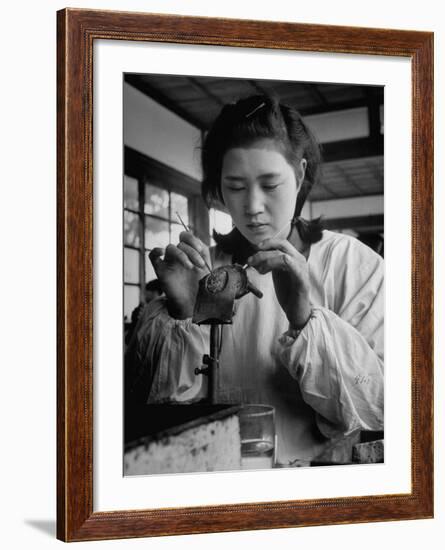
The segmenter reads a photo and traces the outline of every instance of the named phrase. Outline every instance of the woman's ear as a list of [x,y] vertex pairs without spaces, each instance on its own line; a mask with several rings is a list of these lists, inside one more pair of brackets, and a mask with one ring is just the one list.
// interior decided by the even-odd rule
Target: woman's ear
[[297,188],[297,192],[299,191],[304,181],[307,164],[307,160],[304,158],[302,158],[297,168],[296,172]]

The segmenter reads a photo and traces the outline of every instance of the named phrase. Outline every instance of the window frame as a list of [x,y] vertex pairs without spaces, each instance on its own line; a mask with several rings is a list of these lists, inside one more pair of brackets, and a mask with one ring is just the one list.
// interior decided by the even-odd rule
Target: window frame
[[[136,179],[138,183],[138,210],[125,207],[123,202],[122,217],[126,211],[139,215],[139,247],[132,245],[123,244],[123,252],[127,248],[139,251],[139,283],[133,283],[127,282],[123,279],[124,286],[138,286],[142,297],[146,281],[145,255],[148,249],[145,242],[145,217],[167,221],[170,225],[173,221],[170,209],[170,195],[169,199],[169,219],[145,213],[144,209],[145,201],[145,183],[156,185],[170,193],[175,193],[185,196],[188,201],[188,212],[189,224],[197,236],[207,244],[210,244],[209,221],[209,213],[200,194],[200,182],[186,174],[156,160],[128,146],[124,146],[124,171],[123,178],[126,176]],[[123,182],[122,192],[124,198],[124,180]],[[158,182],[163,182],[160,186]]]

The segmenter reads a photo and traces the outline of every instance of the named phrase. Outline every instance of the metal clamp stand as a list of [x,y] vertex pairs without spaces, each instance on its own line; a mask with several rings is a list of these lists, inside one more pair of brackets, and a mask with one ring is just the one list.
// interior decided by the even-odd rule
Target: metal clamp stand
[[219,375],[219,337],[221,329],[219,323],[211,323],[210,328],[210,355],[204,353],[203,360],[203,364],[208,366],[195,369],[195,376],[200,374],[208,376],[208,401],[213,404],[217,403]]
[[261,298],[262,294],[248,279],[245,269],[239,265],[235,264],[221,267],[214,270],[200,280],[198,294],[195,305],[192,321],[197,324],[210,324],[210,353],[203,356],[203,363],[205,367],[195,369],[195,375],[208,375],[208,401],[213,404],[217,403],[219,379],[219,357],[220,351],[219,347],[222,324],[231,324],[234,313],[234,302],[249,292]]

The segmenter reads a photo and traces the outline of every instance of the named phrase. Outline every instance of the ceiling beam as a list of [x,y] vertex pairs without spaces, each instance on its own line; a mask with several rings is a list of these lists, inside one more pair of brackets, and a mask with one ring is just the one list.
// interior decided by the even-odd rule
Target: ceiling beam
[[360,216],[328,219],[321,220],[325,229],[352,229],[375,228],[375,230],[383,230],[384,224],[384,218],[383,213],[379,215]]
[[377,98],[372,94],[368,87],[364,87],[364,92],[367,98],[368,102],[368,120],[369,124],[370,136],[376,140],[381,136],[381,132],[380,107],[383,103],[383,99]]
[[341,165],[337,164],[336,167],[337,170],[340,174],[344,181],[345,181],[356,191],[356,195],[361,196],[364,194],[362,190],[356,183],[352,177],[343,169]]
[[224,106],[225,102],[219,97],[213,93],[204,85],[199,82],[196,78],[187,76],[186,79],[192,87],[199,92],[203,94],[209,99],[213,101],[220,107]]
[[363,98],[345,101],[329,103],[326,105],[319,105],[304,109],[298,109],[298,105],[294,105],[299,111],[302,116],[314,115],[319,114],[324,114],[328,112],[332,112],[345,110],[366,107],[369,109],[377,103],[378,106],[383,103],[383,95],[380,99],[380,96],[368,98]]
[[207,130],[206,126],[197,118],[195,117],[186,110],[181,108],[177,103],[171,100],[161,92],[148,83],[143,79],[143,75],[126,73],[124,76],[124,81],[132,86],[169,110],[176,114],[190,124],[201,130]]
[[329,104],[326,99],[325,97],[317,86],[316,84],[310,84],[308,83],[303,85],[312,97],[315,97],[318,102],[318,104],[317,108],[324,109],[325,111],[329,110]]
[[255,80],[250,79],[247,81],[254,90],[256,94],[263,95],[267,95],[267,93],[264,89],[259,83],[259,82]]
[[324,162],[334,162],[358,158],[364,158],[376,156],[382,156],[384,151],[383,142],[383,135],[380,139],[376,139],[373,137],[345,140],[322,144],[322,154]]

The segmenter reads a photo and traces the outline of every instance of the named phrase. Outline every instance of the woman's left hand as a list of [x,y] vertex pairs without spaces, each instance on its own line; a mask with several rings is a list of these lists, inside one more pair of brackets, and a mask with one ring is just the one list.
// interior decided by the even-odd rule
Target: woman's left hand
[[277,298],[289,321],[291,327],[297,329],[303,327],[311,316],[311,307],[309,297],[309,276],[307,263],[305,258],[289,241],[281,239],[265,239],[258,247],[259,251],[246,260],[248,265],[253,267],[261,274],[272,272],[273,281]]

